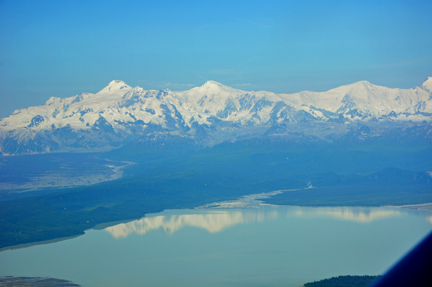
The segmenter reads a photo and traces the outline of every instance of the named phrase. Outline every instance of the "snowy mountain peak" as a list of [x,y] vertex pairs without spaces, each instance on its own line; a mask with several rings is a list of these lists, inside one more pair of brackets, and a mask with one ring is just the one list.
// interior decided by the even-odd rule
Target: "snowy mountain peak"
[[202,85],[208,87],[216,85],[217,86],[223,86],[222,84],[215,81],[209,80],[210,81],[206,81],[204,85]]
[[429,92],[430,94],[432,91],[432,77],[428,77],[426,81],[423,83],[421,87],[423,87],[421,88]]
[[211,93],[217,93],[222,91],[229,92],[237,92],[238,90],[232,88],[224,85],[215,81],[214,81],[208,80],[210,81],[205,82],[205,84],[200,87],[195,88],[198,89],[204,92]]
[[120,85],[127,85],[124,81],[118,80],[114,80],[110,82],[108,86],[111,87],[117,86]]
[[114,80],[110,82],[102,91],[107,91],[111,92],[123,89],[130,89],[132,88],[123,81],[119,80]]
[[351,84],[354,86],[361,87],[367,87],[376,86],[374,85],[369,82],[365,80],[361,81],[359,81],[355,83]]
[[57,97],[51,97],[46,101],[45,105],[51,105],[56,103],[61,102],[61,99]]

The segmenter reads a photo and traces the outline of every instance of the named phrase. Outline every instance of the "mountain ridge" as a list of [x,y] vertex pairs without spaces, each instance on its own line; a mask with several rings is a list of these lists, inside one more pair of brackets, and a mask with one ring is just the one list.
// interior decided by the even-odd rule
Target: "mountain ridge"
[[[14,111],[11,115],[0,120],[0,151],[6,155],[25,153],[33,153],[80,149],[111,148],[120,146],[126,142],[137,140],[143,141],[163,138],[167,135],[188,138],[203,146],[211,146],[226,140],[233,141],[239,138],[275,135],[283,136],[316,137],[322,140],[343,136],[351,130],[365,126],[374,127],[392,124],[399,129],[403,126],[407,128],[425,123],[430,125],[432,118],[432,76],[421,85],[410,89],[388,88],[361,81],[322,92],[304,91],[292,94],[278,94],[266,91],[245,91],[229,87],[214,81],[207,81],[201,86],[184,91],[158,90],[145,90],[140,87],[132,87],[119,80],[114,80],[96,94],[83,93],[67,98],[50,97],[44,105],[31,107]],[[321,131],[317,131],[318,126],[324,127]]]

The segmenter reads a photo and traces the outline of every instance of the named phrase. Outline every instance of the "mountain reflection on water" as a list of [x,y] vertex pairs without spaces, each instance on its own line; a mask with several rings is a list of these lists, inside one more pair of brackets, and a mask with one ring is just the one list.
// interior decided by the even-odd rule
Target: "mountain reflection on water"
[[187,214],[159,215],[151,217],[147,217],[127,223],[124,223],[109,227],[105,229],[115,238],[123,238],[133,234],[143,235],[153,230],[163,229],[165,233],[170,235],[182,228],[186,226],[196,227],[204,229],[211,233],[216,233],[235,225],[256,222],[262,222],[268,220],[273,220],[279,217],[314,218],[330,218],[338,220],[344,220],[361,223],[370,223],[376,220],[399,216],[403,213],[396,209],[382,208],[318,207],[319,208],[303,207],[285,207],[283,208],[269,208],[255,209],[233,210],[216,210],[209,209],[206,214],[201,210],[196,214]]
[[105,229],[114,237],[117,238],[127,237],[128,235],[133,233],[143,235],[152,230],[162,229],[168,234],[172,234],[178,230],[186,226],[198,227],[206,230],[210,233],[214,233],[219,232],[229,227],[239,224],[261,221],[261,222],[267,219],[277,218],[278,214],[276,209],[269,212],[260,210],[254,211],[244,210],[246,211],[219,211],[210,213],[202,214],[167,215],[163,215],[151,217],[147,217],[127,223],[119,224]]
[[402,214],[399,210],[383,209],[365,209],[367,210],[356,208],[341,207],[339,208],[300,208],[293,213],[295,216],[300,217],[308,218],[325,217],[362,223],[369,223],[376,220],[392,217],[399,216]]

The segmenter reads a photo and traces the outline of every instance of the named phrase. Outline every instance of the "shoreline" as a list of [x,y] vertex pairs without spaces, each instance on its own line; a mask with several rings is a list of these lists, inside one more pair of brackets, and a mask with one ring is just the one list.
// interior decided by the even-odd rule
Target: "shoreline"
[[398,208],[412,209],[421,210],[428,210],[432,211],[432,203],[424,203],[422,204],[405,205],[397,206],[389,206],[387,207]]
[[267,204],[264,200],[276,195],[281,194],[285,191],[290,191],[307,190],[312,188],[309,187],[301,189],[287,189],[255,194],[251,194],[239,197],[237,199],[215,202],[195,207],[188,207],[171,209],[169,208],[164,209],[154,212],[146,212],[140,217],[99,223],[92,227],[84,230],[82,234],[78,234],[66,237],[62,237],[46,240],[26,243],[0,248],[0,252],[30,247],[36,245],[43,245],[76,238],[85,235],[86,230],[99,230],[114,226],[121,223],[128,223],[146,217],[152,217],[150,215],[172,210],[208,210],[237,209],[248,209],[271,208],[284,207],[288,206],[293,207],[324,208],[338,208],[347,207],[351,208],[356,207],[379,208],[391,208],[400,209],[423,210],[432,211],[432,203],[428,203],[409,205],[394,206],[390,205],[363,206],[337,205],[332,206],[324,205],[311,206],[309,205],[295,205],[273,204]]

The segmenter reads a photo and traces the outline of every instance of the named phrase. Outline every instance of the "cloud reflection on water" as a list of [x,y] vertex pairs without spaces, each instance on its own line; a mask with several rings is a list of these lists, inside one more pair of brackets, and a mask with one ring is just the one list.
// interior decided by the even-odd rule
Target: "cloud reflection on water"
[[105,229],[108,232],[115,238],[123,238],[133,234],[143,235],[153,230],[163,229],[165,233],[170,235],[182,228],[186,226],[196,227],[204,229],[211,233],[216,233],[235,225],[256,222],[262,222],[268,220],[273,220],[283,215],[289,218],[331,218],[339,220],[344,220],[361,223],[370,223],[376,220],[399,216],[403,213],[398,210],[382,208],[318,207],[320,208],[304,207],[282,207],[280,208],[274,208],[214,211],[210,209],[208,213],[185,214],[163,215],[142,218],[142,219],[109,227]]

